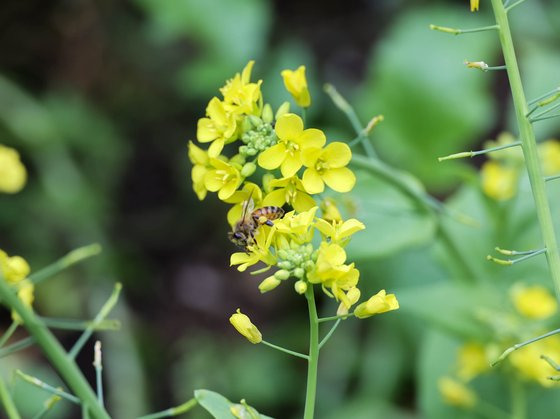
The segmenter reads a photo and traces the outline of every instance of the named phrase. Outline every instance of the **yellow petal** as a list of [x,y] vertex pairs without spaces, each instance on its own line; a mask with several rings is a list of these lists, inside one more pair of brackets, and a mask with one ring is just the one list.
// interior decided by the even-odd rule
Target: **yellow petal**
[[199,118],[197,126],[197,138],[199,142],[203,143],[212,141],[218,137],[218,134],[216,130],[214,122],[208,118]]
[[334,142],[329,144],[325,147],[321,156],[322,160],[326,161],[331,168],[340,168],[346,166],[350,162],[352,155],[350,148],[346,143],[338,142]]
[[297,115],[291,113],[287,113],[280,117],[276,123],[275,127],[275,131],[278,137],[282,140],[293,140],[297,138],[302,134],[303,130],[303,122],[301,118]]
[[261,153],[258,158],[258,164],[263,168],[268,170],[272,170],[278,168],[282,163],[286,157],[286,149],[283,143],[279,143],[269,148]]
[[214,141],[213,141],[208,150],[208,156],[214,158],[219,156],[224,147],[224,140],[221,138]]
[[301,212],[307,211],[317,205],[313,198],[305,192],[298,192],[294,200],[291,204],[296,211]]
[[286,190],[284,189],[277,189],[266,195],[266,196],[263,200],[262,205],[265,206],[275,206],[282,207],[286,202]]
[[335,235],[335,230],[332,224],[321,218],[318,218],[315,225],[318,230],[325,236],[327,237],[331,237]]
[[311,128],[306,130],[298,137],[297,141],[303,148],[307,148],[312,147],[319,148],[323,147],[326,142],[326,137],[322,130]]
[[301,158],[300,160],[299,155],[295,155],[287,154],[281,166],[281,172],[284,177],[289,177],[294,176],[297,172],[302,166]]
[[225,184],[219,191],[218,193],[218,197],[220,200],[224,200],[230,197],[237,189],[240,185],[241,183],[241,179],[237,178],[238,179],[233,179]]
[[339,230],[339,235],[338,233],[339,238],[343,238],[351,235],[358,231],[365,229],[365,225],[359,221],[355,219],[350,219],[346,221],[345,221]]
[[311,168],[306,169],[303,175],[302,182],[305,189],[309,194],[313,194],[322,193],[324,190],[324,183],[320,175],[315,169],[310,167]]
[[227,116],[222,102],[216,97],[213,97],[210,101],[205,111],[212,121],[219,125],[227,125]]
[[202,165],[206,165],[208,161],[208,157],[205,151],[199,147],[195,145],[192,141],[189,141],[188,148],[188,154],[190,161],[194,164]]
[[223,182],[223,178],[222,176],[217,174],[216,170],[209,170],[204,177],[204,184],[208,191],[215,192],[219,190],[223,187],[224,183]]
[[247,64],[242,71],[241,78],[242,83],[247,85],[250,81],[252,69],[255,63],[255,61],[254,60],[250,60]]
[[311,147],[309,148],[303,149],[301,153],[301,159],[303,164],[307,167],[314,167],[318,159],[321,154],[321,148],[317,147]]
[[354,186],[356,182],[356,178],[354,174],[350,169],[345,167],[341,168],[332,169],[328,170],[323,173],[322,177],[325,183],[332,189],[338,192],[347,192],[351,190]]

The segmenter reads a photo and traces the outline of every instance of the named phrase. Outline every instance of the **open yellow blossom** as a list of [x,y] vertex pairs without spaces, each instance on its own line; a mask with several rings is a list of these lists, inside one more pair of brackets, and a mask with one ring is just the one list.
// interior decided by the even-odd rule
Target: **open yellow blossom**
[[281,234],[288,235],[298,243],[311,242],[313,235],[313,229],[311,228],[314,224],[315,214],[318,209],[317,205],[309,210],[296,214],[295,211],[291,211],[285,214],[284,217],[275,222],[275,229]]
[[262,340],[262,334],[258,329],[251,321],[249,317],[241,313],[239,308],[237,312],[233,314],[230,318],[230,322],[240,334],[247,338],[251,343],[256,344],[260,343]]
[[202,118],[198,120],[197,131],[197,140],[202,143],[212,142],[208,151],[209,157],[217,157],[223,149],[224,145],[237,139],[237,125],[235,115],[226,111],[223,102],[214,96],[209,103],[206,109],[206,113],[208,117]]
[[261,190],[257,184],[250,182],[246,182],[242,189],[235,192],[229,198],[224,200],[226,203],[235,204],[227,213],[227,219],[230,225],[235,225],[242,217],[243,206],[246,201],[250,199],[253,200],[254,208],[259,208],[263,206],[262,201],[263,198]]
[[305,73],[305,66],[301,65],[298,69],[294,71],[286,69],[281,72],[285,87],[294,99],[298,106],[305,107],[309,107],[311,103],[311,99],[308,88]]
[[332,221],[330,223],[323,219],[319,218],[316,221],[316,228],[322,233],[325,238],[329,238],[331,242],[339,244],[342,246],[346,245],[350,239],[351,235],[361,230],[365,229],[365,225],[356,219],[350,219],[346,221]]
[[393,310],[399,309],[399,304],[394,294],[386,294],[386,290],[381,290],[375,295],[371,297],[365,302],[358,305],[354,311],[355,316],[362,319],[378,314]]
[[272,240],[274,236],[274,231],[272,228],[262,225],[258,230],[255,236],[255,243],[247,247],[248,252],[237,252],[231,255],[230,260],[230,266],[239,265],[237,269],[241,272],[245,271],[248,267],[256,264],[262,262],[269,266],[276,265],[276,257],[271,253],[270,248]]
[[27,175],[25,167],[21,162],[19,154],[15,149],[4,146],[0,144],[0,192],[9,193],[15,193],[20,191],[26,183]]
[[216,158],[210,158],[209,161],[211,169],[207,171],[204,177],[204,183],[207,190],[213,192],[218,191],[218,196],[220,200],[224,200],[230,198],[237,189],[238,189],[242,182],[242,178],[238,169],[231,164]]
[[275,131],[279,142],[261,153],[258,158],[258,164],[265,169],[272,170],[280,167],[283,177],[291,177],[303,166],[301,154],[302,150],[313,147],[320,148],[325,144],[326,140],[325,134],[321,130],[312,128],[304,129],[303,121],[298,115],[287,113],[280,117],[277,121],[275,127]]
[[338,192],[348,192],[354,187],[356,180],[354,173],[349,169],[345,167],[350,161],[352,156],[350,148],[347,144],[340,142],[334,142],[329,144],[323,149],[314,147],[303,150],[302,155],[302,162],[307,168],[303,175],[302,182],[307,192],[314,194],[323,192],[325,183],[332,189]]
[[479,0],[470,0],[470,4],[471,12],[478,11],[479,9]]
[[205,184],[205,176],[209,169],[209,159],[207,151],[204,150],[195,145],[192,141],[189,141],[188,148],[188,155],[190,160],[193,165],[191,172],[191,176],[193,184],[193,189],[200,201],[206,197],[207,191]]
[[[17,292],[18,299],[19,298],[25,306],[31,309],[32,308],[32,304],[34,300],[34,285],[30,280],[25,279],[17,284],[18,291]],[[23,322],[22,318],[12,309],[12,319],[16,322],[22,324]]]
[[266,187],[273,190],[267,194],[263,201],[263,205],[268,206],[278,206],[280,207],[287,203],[289,205],[299,212],[306,211],[317,205],[312,197],[306,192],[302,182],[297,176],[292,176],[279,179],[268,180]]
[[488,161],[483,164],[481,171],[482,181],[482,189],[486,195],[498,201],[504,201],[512,198],[516,194],[519,175],[519,170],[515,167],[508,166],[495,161]]
[[476,342],[471,342],[462,346],[459,350],[457,364],[457,376],[464,381],[469,381],[490,368],[490,364],[484,347],[480,344]]
[[517,311],[524,316],[531,319],[544,319],[549,317],[556,313],[558,309],[558,305],[554,296],[550,293],[548,289],[540,285],[526,286],[517,283],[511,290],[511,299]]
[[19,256],[15,256],[9,257],[4,251],[0,250],[0,269],[5,280],[9,283],[15,284],[24,280],[28,276],[30,272],[30,268],[26,260]]
[[224,107],[230,114],[238,116],[243,114],[248,115],[258,115],[262,109],[262,94],[260,88],[262,80],[255,83],[250,82],[252,69],[255,63],[252,59],[245,67],[240,75],[238,72],[233,78],[227,81],[225,85],[220,90],[224,98]]
[[560,142],[553,140],[548,140],[538,145],[538,149],[542,163],[543,171],[544,175],[548,176],[555,175],[560,173]]
[[549,376],[559,374],[550,364],[540,358],[544,354],[553,359],[560,360],[560,337],[556,335],[535,342],[511,353],[508,358],[510,362],[524,378],[538,382],[542,387],[552,387],[557,385],[557,382],[548,379]]
[[475,406],[477,402],[477,398],[476,394],[462,383],[449,377],[441,377],[438,381],[438,388],[445,402],[450,405],[463,408],[471,408]]

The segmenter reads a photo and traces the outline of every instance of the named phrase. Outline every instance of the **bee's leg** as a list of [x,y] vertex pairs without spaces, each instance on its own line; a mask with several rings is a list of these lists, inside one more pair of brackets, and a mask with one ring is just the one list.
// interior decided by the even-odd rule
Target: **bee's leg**
[[274,225],[272,221],[267,219],[265,223],[263,224],[265,224],[272,227]]

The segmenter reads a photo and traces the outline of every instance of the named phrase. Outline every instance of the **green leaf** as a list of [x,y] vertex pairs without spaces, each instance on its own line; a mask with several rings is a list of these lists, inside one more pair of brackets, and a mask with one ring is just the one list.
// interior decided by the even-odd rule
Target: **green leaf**
[[384,256],[397,252],[406,248],[424,243],[433,237],[435,229],[435,220],[433,214],[424,207],[420,207],[418,203],[411,197],[387,182],[366,172],[357,172],[357,183],[352,193],[352,204],[353,210],[348,211],[348,215],[357,218],[366,225],[366,230],[356,233],[347,248],[349,254],[353,260]]
[[232,413],[230,408],[237,407],[241,409],[240,412],[241,419],[254,419],[252,418],[273,419],[268,416],[259,414],[254,408],[245,404],[243,405],[230,402],[228,399],[218,393],[209,390],[201,389],[194,391],[194,395],[199,404],[211,414],[215,419],[237,419]]

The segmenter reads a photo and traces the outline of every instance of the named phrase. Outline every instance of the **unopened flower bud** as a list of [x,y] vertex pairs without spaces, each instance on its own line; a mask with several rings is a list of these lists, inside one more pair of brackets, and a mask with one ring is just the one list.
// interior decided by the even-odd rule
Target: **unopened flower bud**
[[276,272],[275,271],[274,277],[278,279],[279,280],[287,280],[290,276],[290,272],[287,270],[282,269]]
[[299,295],[304,294],[307,290],[308,286],[306,282],[302,280],[298,280],[294,285],[295,290]]
[[282,116],[285,114],[289,113],[290,109],[290,103],[286,101],[287,102],[282,103],[282,104],[278,109],[275,115],[275,119],[277,120]]
[[264,293],[272,290],[276,288],[282,282],[274,275],[268,277],[261,282],[258,287],[261,293]]
[[252,162],[248,162],[242,167],[241,171],[241,175],[244,177],[248,177],[252,175],[255,172],[256,168],[256,164]]
[[293,273],[296,278],[298,278],[302,279],[305,273],[304,269],[300,267],[294,269]]
[[248,316],[240,312],[240,309],[237,309],[237,312],[233,314],[230,318],[230,322],[235,328],[238,332],[248,339],[251,343],[256,344],[262,342],[262,336],[260,332],[254,324],[252,324]]
[[236,155],[232,157],[229,161],[230,164],[235,165],[243,166],[245,163],[245,157],[240,154],[236,154]]
[[262,118],[264,122],[269,123],[269,124],[272,123],[274,117],[272,109],[270,105],[271,104],[265,104],[263,108],[262,114]]

